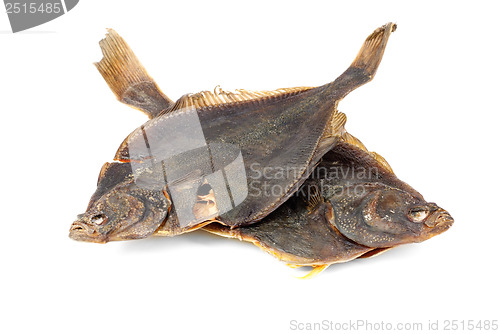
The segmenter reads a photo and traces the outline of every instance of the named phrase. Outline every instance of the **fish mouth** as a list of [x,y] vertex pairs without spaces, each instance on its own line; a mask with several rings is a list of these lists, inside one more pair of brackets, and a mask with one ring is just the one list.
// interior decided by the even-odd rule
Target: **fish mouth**
[[427,231],[423,233],[426,237],[424,238],[427,239],[440,234],[448,230],[453,224],[454,220],[450,214],[446,210],[439,208],[429,216],[427,220],[425,221],[424,226]]
[[431,214],[425,222],[425,225],[431,228],[448,226],[449,227],[454,223],[454,219],[452,217],[446,210],[439,208]]
[[90,242],[99,243],[106,243],[107,241],[105,237],[97,234],[95,229],[80,221],[74,221],[70,228],[69,235],[71,239],[78,241]]

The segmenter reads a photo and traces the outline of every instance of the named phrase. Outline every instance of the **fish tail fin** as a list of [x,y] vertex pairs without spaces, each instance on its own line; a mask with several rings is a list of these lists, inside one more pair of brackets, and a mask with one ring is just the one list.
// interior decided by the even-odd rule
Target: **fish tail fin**
[[112,29],[108,29],[108,33],[99,43],[104,57],[98,62],[94,63],[108,85],[119,101],[142,111],[147,114],[149,118],[154,118],[164,110],[173,105],[173,101],[163,94],[155,82],[148,74],[132,50],[122,37]]
[[385,25],[377,29],[371,34],[366,39],[358,53],[355,59],[347,70],[333,82],[328,85],[331,89],[336,99],[341,99],[355,89],[372,80],[382,59],[390,34],[396,30],[397,26],[395,23],[390,22]]

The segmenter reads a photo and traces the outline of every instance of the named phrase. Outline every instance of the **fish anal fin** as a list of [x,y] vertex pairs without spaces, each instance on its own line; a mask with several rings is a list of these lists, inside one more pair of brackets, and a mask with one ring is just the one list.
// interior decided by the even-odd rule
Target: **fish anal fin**
[[162,110],[170,108],[173,104],[171,100],[161,92],[154,80],[150,77],[135,55],[132,50],[121,36],[112,29],[108,29],[108,33],[99,43],[104,57],[98,62],[95,65],[118,100],[143,112],[150,118],[156,117]]

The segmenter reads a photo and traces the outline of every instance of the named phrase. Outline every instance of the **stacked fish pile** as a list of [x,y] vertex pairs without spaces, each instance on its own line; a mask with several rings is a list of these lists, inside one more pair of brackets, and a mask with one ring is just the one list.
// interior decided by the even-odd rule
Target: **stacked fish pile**
[[96,66],[119,101],[143,111],[150,119],[127,136],[118,149],[113,162],[104,164],[99,175],[97,188],[85,213],[80,215],[70,228],[70,237],[76,240],[103,243],[110,241],[138,239],[153,236],[173,236],[199,229],[223,236],[251,242],[293,267],[312,266],[310,277],[332,264],[375,255],[398,245],[426,240],[447,230],[453,223],[452,216],[434,203],[427,202],[416,190],[397,178],[386,160],[378,154],[368,150],[361,141],[345,130],[346,116],[337,109],[338,103],[350,92],[373,78],[381,60],[390,35],[396,28],[396,24],[388,23],[374,31],[366,40],[351,66],[333,82],[317,87],[300,87],[263,91],[237,90],[229,93],[220,89],[185,95],[174,102],[162,93],[155,82],[147,73],[125,41],[112,29],[100,43],[104,57]]

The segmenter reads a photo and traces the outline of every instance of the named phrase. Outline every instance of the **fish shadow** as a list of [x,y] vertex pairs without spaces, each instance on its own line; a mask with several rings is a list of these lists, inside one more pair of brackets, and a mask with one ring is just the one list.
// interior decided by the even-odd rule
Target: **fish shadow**
[[[323,277],[334,277],[331,275],[336,275],[340,272],[345,271],[351,271],[359,266],[364,266],[370,269],[372,265],[375,266],[379,263],[387,263],[391,261],[396,265],[400,261],[404,261],[405,259],[412,258],[418,252],[416,248],[411,245],[402,245],[375,256],[367,258],[362,258],[340,263],[332,264],[319,275]],[[308,274],[313,268],[309,266],[295,268],[296,277],[302,277]],[[370,263],[370,267],[366,265]]]
[[[123,242],[121,249],[124,253],[149,253],[170,252],[173,254],[182,254],[182,250],[188,248],[190,249],[197,248],[201,251],[206,247],[220,247],[220,245],[225,243],[229,251],[233,252],[238,251],[237,247],[241,247],[243,254],[245,247],[255,248],[254,245],[234,239],[229,239],[201,230],[197,230],[192,232],[172,237],[154,237],[126,242]],[[334,264],[329,267],[319,275],[325,278],[332,277],[345,270],[351,270],[360,266],[365,266],[369,263],[374,266],[379,262],[381,263],[391,261],[396,265],[400,261],[404,261],[415,256],[418,252],[418,248],[413,245],[401,245],[376,256],[368,258],[356,259],[346,262]],[[312,268],[307,266],[293,269],[295,277],[302,277],[308,274]]]
[[192,232],[172,237],[154,237],[126,242],[123,243],[122,248],[124,252],[129,252],[134,253],[139,252],[143,252],[147,253],[174,250],[187,247],[204,246],[209,246],[219,244],[221,237],[201,230],[197,230]]
[[418,252],[414,245],[401,245],[375,256],[366,258],[355,259],[351,261],[331,265],[331,266],[324,271],[323,275],[332,275],[339,271],[348,270],[357,266],[364,265],[368,263],[375,265],[378,263],[387,262],[391,261],[396,264],[400,261],[404,261],[415,256]]

